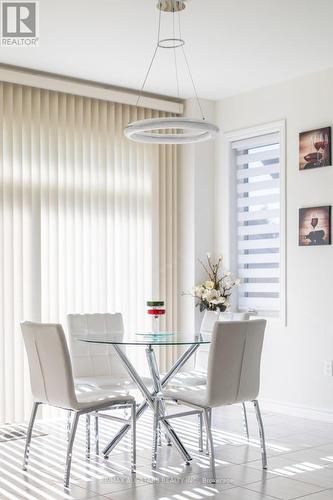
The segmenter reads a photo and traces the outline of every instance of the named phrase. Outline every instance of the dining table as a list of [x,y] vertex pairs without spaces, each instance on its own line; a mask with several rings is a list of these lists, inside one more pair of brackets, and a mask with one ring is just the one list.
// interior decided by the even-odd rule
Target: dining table
[[[110,332],[102,335],[89,335],[89,337],[79,336],[76,340],[91,344],[100,344],[112,346],[118,355],[123,365],[129,376],[143,395],[143,401],[137,408],[136,418],[139,419],[149,407],[154,412],[156,411],[155,400],[156,396],[172,379],[197,350],[202,344],[211,344],[210,335],[199,333],[188,333],[180,332],[166,331],[157,333],[143,332],[136,332],[123,334]],[[147,361],[152,381],[152,388],[148,387],[141,376],[138,372],[126,351],[127,346],[144,347]],[[163,347],[168,348],[178,346],[183,351],[178,357],[169,370],[165,373],[161,374],[157,361],[155,351],[155,347]],[[192,460],[190,455],[170,422],[166,420],[160,420],[169,445],[173,443],[187,464]],[[109,454],[122,439],[130,429],[130,424],[124,424],[123,426],[106,446],[103,451],[104,457],[108,458]],[[160,417],[165,415],[165,405],[159,406]]]

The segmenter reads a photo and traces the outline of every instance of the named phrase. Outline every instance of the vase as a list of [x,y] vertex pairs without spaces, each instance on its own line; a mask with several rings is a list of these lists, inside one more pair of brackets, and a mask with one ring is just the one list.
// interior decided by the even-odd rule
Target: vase
[[148,308],[147,313],[152,316],[152,333],[156,335],[160,333],[160,317],[165,314],[164,301],[147,301],[147,306]]

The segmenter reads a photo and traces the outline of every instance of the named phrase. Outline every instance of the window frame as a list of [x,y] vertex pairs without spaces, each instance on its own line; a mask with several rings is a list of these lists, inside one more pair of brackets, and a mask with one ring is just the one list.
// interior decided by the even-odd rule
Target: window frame
[[285,135],[285,120],[278,121],[225,133],[226,147],[226,159],[227,171],[229,182],[229,225],[230,231],[229,236],[229,244],[230,266],[232,271],[236,276],[238,271],[237,251],[237,170],[235,167],[236,151],[232,148],[232,144],[237,141],[252,139],[258,136],[278,133],[280,138],[280,308],[278,316],[261,315],[267,318],[271,322],[278,323],[282,326],[286,326],[287,322],[286,291],[286,181],[286,158]]

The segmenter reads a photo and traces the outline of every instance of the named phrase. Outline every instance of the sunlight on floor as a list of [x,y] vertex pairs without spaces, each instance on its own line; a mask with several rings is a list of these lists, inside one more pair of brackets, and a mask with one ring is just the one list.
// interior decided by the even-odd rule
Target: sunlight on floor
[[[32,443],[28,472],[22,471],[22,460],[25,441],[19,436],[26,432],[26,425],[4,426],[0,431],[7,439],[0,443],[0,498],[6,500],[50,500],[59,499],[70,500],[85,498],[85,489],[89,490],[89,497],[93,496],[101,483],[107,493],[106,497],[116,498],[116,492],[125,491],[134,487],[143,488],[156,485],[159,500],[198,500],[215,497],[223,491],[237,486],[237,482],[228,479],[229,468],[238,468],[242,462],[252,474],[257,474],[253,479],[264,477],[252,464],[260,460],[260,444],[258,439],[251,437],[248,441],[242,431],[241,420],[238,413],[236,424],[233,418],[222,418],[218,425],[213,426],[214,442],[217,454],[216,463],[217,474],[221,476],[221,486],[209,484],[209,456],[198,452],[197,422],[194,418],[174,420],[175,427],[193,459],[189,468],[185,466],[174,447],[162,447],[159,467],[153,471],[150,466],[152,429],[152,416],[148,412],[139,420],[137,449],[138,457],[138,469],[134,480],[130,473],[129,460],[130,441],[127,436],[121,441],[108,460],[104,460],[102,454],[98,456],[92,451],[88,460],[85,455],[86,436],[84,418],[80,423],[74,448],[71,482],[71,487],[67,490],[62,487],[66,447],[66,419],[41,421],[37,423]],[[333,462],[333,454],[325,453],[314,460],[305,455],[303,461],[291,462],[287,454],[295,451],[295,447],[287,446],[289,436],[268,440],[267,447],[268,457],[287,459],[277,467],[270,467],[268,462],[267,479],[277,476],[294,479],[301,478],[307,473],[320,471],[330,466]],[[118,429],[118,424],[103,419],[100,423],[101,448]],[[251,431],[256,431],[254,417],[250,415],[249,423]],[[235,431],[239,421],[240,432]],[[268,423],[270,418],[266,416]]]

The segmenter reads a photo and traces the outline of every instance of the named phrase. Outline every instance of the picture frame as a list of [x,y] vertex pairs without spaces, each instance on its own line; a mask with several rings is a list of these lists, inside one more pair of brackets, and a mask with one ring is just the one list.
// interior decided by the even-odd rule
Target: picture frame
[[312,246],[331,245],[331,206],[327,205],[328,206],[307,207],[299,209],[299,246]]
[[332,154],[331,131],[331,126],[302,132],[299,135],[299,170],[305,170],[323,167],[332,165]]

